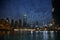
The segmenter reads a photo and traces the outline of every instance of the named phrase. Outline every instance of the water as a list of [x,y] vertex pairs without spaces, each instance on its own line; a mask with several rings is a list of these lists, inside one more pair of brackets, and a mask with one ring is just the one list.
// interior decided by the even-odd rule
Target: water
[[[48,32],[50,31],[38,31],[32,32],[28,32],[24,31],[26,32],[15,32],[17,33],[12,32],[8,37],[8,34],[5,34],[3,38],[3,40],[55,40],[60,40],[60,32],[56,32],[52,31]],[[2,40],[1,38],[3,37],[0,36],[0,40]]]

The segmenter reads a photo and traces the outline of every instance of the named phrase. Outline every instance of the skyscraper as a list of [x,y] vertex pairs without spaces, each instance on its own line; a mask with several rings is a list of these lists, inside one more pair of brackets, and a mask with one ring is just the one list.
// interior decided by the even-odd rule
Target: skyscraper
[[23,27],[26,27],[27,25],[27,16],[26,12],[23,16]]
[[11,19],[11,26],[14,27],[14,19]]
[[59,0],[53,0],[53,5],[52,5],[54,9],[54,10],[53,14],[52,12],[55,23],[56,24],[60,25],[60,17],[59,19],[60,16],[59,9],[60,11],[59,6]]
[[20,18],[19,20],[19,27],[23,26],[22,25],[22,22]]
[[39,24],[38,21],[36,21],[35,26],[36,27],[40,26],[37,24]]
[[15,24],[15,26],[18,26],[18,21],[16,19]]

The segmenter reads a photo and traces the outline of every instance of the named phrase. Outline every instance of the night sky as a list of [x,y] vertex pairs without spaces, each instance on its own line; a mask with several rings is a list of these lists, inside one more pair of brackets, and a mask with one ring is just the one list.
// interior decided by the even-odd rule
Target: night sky
[[42,23],[44,21],[46,23],[52,20],[52,1],[50,0],[0,0],[0,18],[2,18],[9,17],[10,19],[15,18],[13,19],[18,19],[18,18],[22,19],[25,12],[27,15],[27,20],[29,23],[37,21],[40,23]]

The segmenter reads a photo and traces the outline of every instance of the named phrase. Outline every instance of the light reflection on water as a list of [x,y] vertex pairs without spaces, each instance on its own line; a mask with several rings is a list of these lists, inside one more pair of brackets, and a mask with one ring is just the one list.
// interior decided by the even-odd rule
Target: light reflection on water
[[16,32],[14,35],[14,32],[12,33],[8,36],[8,34],[5,34],[4,39],[5,40],[56,40],[54,39],[58,36],[56,36],[56,32],[52,31],[48,32],[50,31],[38,31],[32,32],[34,31],[28,32],[24,31],[26,32]]
[[48,31],[44,31],[43,34],[43,40],[48,40]]

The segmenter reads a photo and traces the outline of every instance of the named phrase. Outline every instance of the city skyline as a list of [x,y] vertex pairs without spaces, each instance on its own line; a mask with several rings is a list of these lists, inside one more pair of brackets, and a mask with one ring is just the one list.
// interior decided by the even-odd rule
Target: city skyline
[[4,0],[6,1],[2,0],[0,4],[1,5],[0,10],[1,8],[1,12],[0,19],[2,17],[3,18],[7,17],[11,19],[14,18],[14,19],[18,19],[18,18],[22,19],[25,12],[27,15],[27,19],[28,23],[34,22],[37,21],[42,24],[44,20],[44,23],[46,23],[52,20],[52,1],[50,0]]

